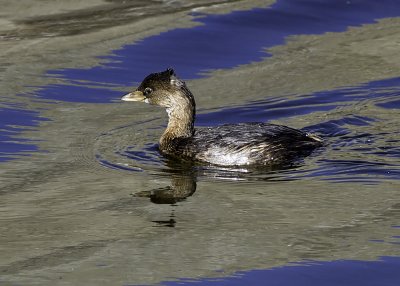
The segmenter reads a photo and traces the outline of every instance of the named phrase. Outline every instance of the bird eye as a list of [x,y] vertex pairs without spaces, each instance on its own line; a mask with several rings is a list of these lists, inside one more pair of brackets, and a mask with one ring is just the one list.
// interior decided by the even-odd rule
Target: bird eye
[[154,91],[150,88],[148,87],[146,88],[145,89],[143,93],[145,96],[148,95]]

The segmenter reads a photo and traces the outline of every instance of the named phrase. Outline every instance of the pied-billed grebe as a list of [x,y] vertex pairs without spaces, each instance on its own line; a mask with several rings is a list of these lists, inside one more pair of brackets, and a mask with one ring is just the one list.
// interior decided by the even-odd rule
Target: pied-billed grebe
[[315,136],[286,126],[264,123],[251,123],[229,124],[214,127],[194,129],[195,113],[195,101],[193,96],[182,80],[178,79],[172,68],[165,71],[151,74],[147,76],[136,90],[122,97],[123,101],[137,101],[165,107],[169,118],[168,125],[159,141],[159,149],[163,155],[184,159],[207,162],[212,164],[228,166],[237,165],[286,165],[299,156],[306,156],[315,148],[322,145],[322,140]]

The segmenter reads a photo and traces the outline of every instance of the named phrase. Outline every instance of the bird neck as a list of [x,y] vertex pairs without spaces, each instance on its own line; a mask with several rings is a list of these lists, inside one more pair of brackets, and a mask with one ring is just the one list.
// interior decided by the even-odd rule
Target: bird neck
[[194,132],[195,110],[195,104],[193,96],[188,97],[180,98],[173,103],[171,107],[167,108],[167,112],[169,118],[167,127],[160,139],[160,146],[161,148],[169,146],[172,141],[177,138],[188,138],[193,136]]

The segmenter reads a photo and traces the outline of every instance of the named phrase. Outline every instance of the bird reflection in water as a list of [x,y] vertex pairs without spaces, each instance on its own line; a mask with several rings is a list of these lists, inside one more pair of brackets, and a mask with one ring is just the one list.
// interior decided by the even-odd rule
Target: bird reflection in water
[[[185,200],[196,192],[196,172],[193,164],[185,163],[177,165],[179,163],[168,159],[167,164],[169,168],[169,173],[171,180],[171,184],[168,186],[144,191],[134,194],[135,197],[148,197],[152,203],[159,204],[168,204],[175,207],[177,203]],[[176,223],[174,210],[174,207],[168,220],[153,220],[157,225],[169,227],[175,227]]]
[[143,191],[133,194],[134,197],[144,197],[149,198],[152,203],[159,204],[170,204],[173,208],[169,217],[167,220],[153,220],[158,226],[175,227],[177,223],[175,213],[175,209],[178,203],[184,201],[195,193],[197,185],[196,184],[198,176],[216,178],[235,181],[261,180],[270,181],[287,181],[294,178],[282,177],[283,172],[294,168],[299,165],[283,166],[272,166],[260,168],[229,167],[211,166],[213,165],[205,166],[197,165],[193,162],[169,160],[165,163],[168,167],[167,174],[171,181],[169,186]]

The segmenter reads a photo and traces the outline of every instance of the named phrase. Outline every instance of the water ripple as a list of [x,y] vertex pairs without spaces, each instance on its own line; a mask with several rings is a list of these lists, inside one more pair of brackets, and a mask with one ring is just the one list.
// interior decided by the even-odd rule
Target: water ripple
[[[367,116],[360,112],[356,114],[348,113],[361,103],[369,106],[387,104],[398,91],[396,84],[400,78],[367,83],[359,86],[304,95],[270,98],[263,101],[252,102],[245,105],[217,110],[203,111],[198,115],[197,126],[210,126],[225,123],[233,123],[253,121],[266,121],[289,118],[293,116],[309,116],[309,114],[324,111],[328,120],[307,126],[303,130],[315,133],[324,138],[326,146],[315,152],[309,157],[294,164],[286,170],[275,170],[263,168],[235,167],[222,168],[218,166],[198,165],[193,165],[196,176],[205,176],[219,179],[238,180],[291,180],[313,178],[336,182],[362,182],[368,184],[377,183],[385,179],[400,179],[400,165],[398,161],[400,154],[399,144],[400,140],[399,133],[393,132],[391,127],[384,124],[384,119],[373,114]],[[121,127],[100,135],[97,139],[97,159],[102,165],[115,169],[138,172],[147,172],[160,174],[170,172],[177,168],[183,168],[180,163],[173,164],[160,155],[157,148],[158,139],[164,128],[164,122],[155,119],[137,124]],[[342,109],[343,105],[347,105],[347,109]]]
[[153,128],[155,119],[144,122],[137,123],[130,125],[122,126],[100,134],[96,139],[95,146],[96,158],[101,165],[114,169],[137,172],[150,171],[159,171],[165,169],[165,160],[159,153],[156,146],[159,134],[157,129]]

